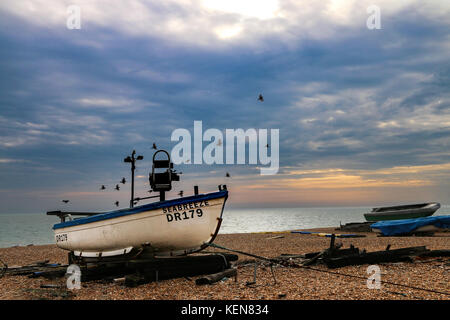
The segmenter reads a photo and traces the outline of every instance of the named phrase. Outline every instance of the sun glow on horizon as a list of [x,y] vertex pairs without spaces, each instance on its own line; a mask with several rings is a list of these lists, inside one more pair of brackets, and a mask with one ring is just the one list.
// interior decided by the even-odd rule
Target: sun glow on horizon
[[241,179],[235,177],[229,189],[233,191],[233,203],[240,204],[247,204],[249,200],[266,205],[279,203],[289,205],[313,204],[327,206],[352,204],[359,205],[383,203],[435,201],[446,203],[447,197],[436,198],[435,191],[443,180],[450,180],[450,163],[438,164],[411,166],[401,166],[368,170],[354,170],[338,168],[318,169],[292,169],[280,174],[276,177],[265,178],[261,177],[249,179],[247,175]]

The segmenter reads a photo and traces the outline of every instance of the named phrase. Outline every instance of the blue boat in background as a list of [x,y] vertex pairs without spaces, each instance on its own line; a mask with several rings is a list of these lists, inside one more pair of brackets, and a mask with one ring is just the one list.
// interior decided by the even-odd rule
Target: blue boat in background
[[393,220],[387,221],[380,221],[371,225],[372,229],[377,232],[381,232],[382,235],[387,236],[405,235],[418,232],[433,232],[438,231],[442,229],[450,229],[450,215],[445,215],[441,216],[436,216],[420,218],[412,219]]

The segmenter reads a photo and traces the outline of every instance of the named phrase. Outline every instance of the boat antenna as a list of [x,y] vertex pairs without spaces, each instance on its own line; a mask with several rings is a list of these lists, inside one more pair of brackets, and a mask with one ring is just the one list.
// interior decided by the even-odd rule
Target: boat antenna
[[136,168],[135,164],[137,160],[143,160],[143,156],[141,155],[137,155],[139,156],[135,157],[137,151],[133,150],[131,156],[127,156],[124,160],[124,162],[129,163],[131,163],[131,193],[130,208],[133,208],[134,204],[134,172]]

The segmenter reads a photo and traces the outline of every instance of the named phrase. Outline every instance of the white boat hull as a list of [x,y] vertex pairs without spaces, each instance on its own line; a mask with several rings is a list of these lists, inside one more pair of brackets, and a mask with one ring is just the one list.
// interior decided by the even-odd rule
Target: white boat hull
[[58,247],[67,250],[72,251],[78,256],[107,256],[123,254],[130,252],[132,248],[149,248],[154,251],[156,255],[175,255],[191,253],[203,249],[206,243],[213,241],[220,227],[224,205],[227,198],[227,191],[195,196],[160,202],[156,206],[152,204],[125,210],[121,210],[66,222],[54,225],[55,240]]

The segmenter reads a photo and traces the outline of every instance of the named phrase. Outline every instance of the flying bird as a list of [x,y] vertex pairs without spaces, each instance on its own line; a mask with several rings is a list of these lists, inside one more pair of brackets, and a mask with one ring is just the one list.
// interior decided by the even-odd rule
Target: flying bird
[[70,200],[63,200],[61,201],[67,204],[69,201]]
[[153,149],[157,150],[157,147],[155,143],[153,143],[152,148]]
[[264,100],[263,96],[261,95],[263,94],[259,94],[258,99],[256,100],[263,102]]
[[101,190],[105,190],[106,188],[103,184],[100,189]]
[[117,208],[119,205],[119,201],[116,201],[115,204]]
[[177,194],[181,197],[183,197],[183,191],[182,190]]
[[125,184],[126,183],[126,179],[123,177],[121,181],[122,184]]
[[117,183],[115,189],[116,190],[120,190],[120,187]]

